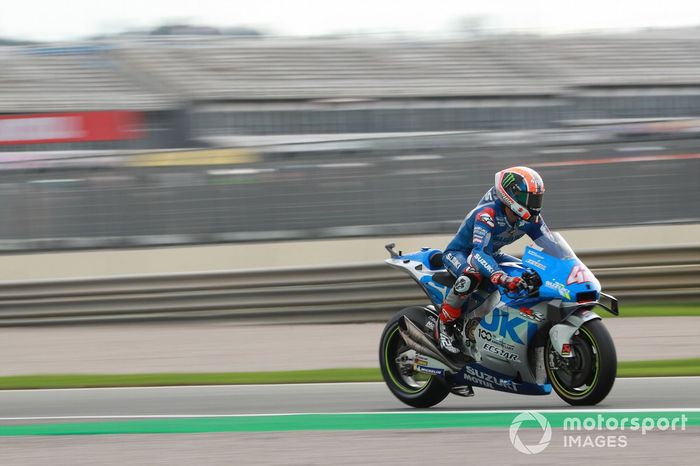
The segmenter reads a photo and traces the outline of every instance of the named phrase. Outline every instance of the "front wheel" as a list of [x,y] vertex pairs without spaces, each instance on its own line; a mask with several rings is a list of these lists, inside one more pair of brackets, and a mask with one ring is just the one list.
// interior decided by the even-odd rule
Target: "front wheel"
[[617,362],[616,351],[611,337],[601,320],[596,319],[585,322],[571,339],[571,350],[574,356],[570,358],[563,358],[555,350],[549,340],[545,354],[545,365],[548,378],[558,396],[571,405],[595,405],[604,399],[610,391],[616,378]]
[[425,308],[416,306],[406,308],[400,311],[387,323],[381,337],[379,351],[380,367],[383,378],[390,391],[401,401],[406,404],[418,408],[427,408],[435,405],[442,401],[450,393],[448,387],[443,378],[415,372],[411,368],[396,362],[399,357],[410,350],[399,333],[399,323],[404,316],[409,317],[422,331],[430,330],[430,326],[436,324],[436,316]]

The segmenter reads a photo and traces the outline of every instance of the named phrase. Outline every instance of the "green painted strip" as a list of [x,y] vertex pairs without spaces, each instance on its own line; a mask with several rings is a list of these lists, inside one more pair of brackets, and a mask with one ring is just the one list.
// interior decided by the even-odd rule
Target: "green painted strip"
[[599,308],[595,311],[602,317],[607,318],[642,317],[664,317],[687,316],[700,316],[700,303],[679,303],[677,304],[670,304],[664,305],[652,304],[646,305],[642,304],[638,305],[622,305],[620,309],[620,315],[616,317],[604,310]]
[[[365,413],[276,415],[264,416],[256,415],[235,417],[151,419],[116,421],[11,425],[0,426],[0,436],[73,435],[183,433],[301,431],[312,430],[393,430],[416,429],[481,428],[508,428],[518,412],[452,412],[436,413],[416,411],[403,413]],[[599,413],[605,419],[616,418],[620,423],[623,418],[649,419],[651,423],[662,417],[670,419],[678,418],[677,428],[681,427],[681,419],[685,416],[685,427],[700,426],[700,412],[668,411],[641,412],[637,411],[613,412],[598,411],[594,412],[554,412],[540,411],[549,421],[553,427],[563,427],[565,418],[597,418]],[[524,428],[537,426],[524,424]]]
[[637,377],[660,376],[700,376],[700,358],[690,358],[688,359],[664,360],[636,361],[623,361],[618,363],[618,377]]

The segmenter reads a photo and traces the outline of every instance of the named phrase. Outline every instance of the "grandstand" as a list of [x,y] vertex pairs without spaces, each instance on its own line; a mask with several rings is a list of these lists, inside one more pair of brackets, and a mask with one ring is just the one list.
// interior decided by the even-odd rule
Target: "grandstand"
[[38,84],[49,84],[50,73],[59,73],[61,78],[79,80],[73,84],[101,85],[110,92],[134,91],[119,75],[123,70],[120,61],[132,62],[148,77],[157,78],[191,99],[262,98],[305,98],[322,96],[335,97],[336,93],[365,97],[385,97],[388,88],[402,96],[435,96],[493,95],[500,92],[517,94],[561,91],[568,86],[603,84],[680,83],[697,83],[700,73],[697,63],[700,32],[682,30],[611,35],[582,35],[550,36],[509,35],[463,40],[414,42],[398,41],[372,41],[368,39],[259,39],[220,37],[124,40],[108,45],[62,47],[7,47],[2,66],[12,79],[27,79]]
[[[43,112],[128,109],[152,112],[179,109],[189,128],[179,130],[181,145],[190,145],[194,139],[233,134],[259,134],[356,133],[491,129],[548,128],[557,121],[581,118],[660,118],[694,116],[700,103],[700,31],[689,29],[606,35],[568,35],[556,36],[506,35],[457,40],[409,41],[358,39],[308,39],[196,37],[122,39],[99,43],[62,46],[0,47],[0,113]],[[157,117],[153,125],[161,128],[174,120]]]
[[605,35],[535,36],[511,35],[448,41],[373,41],[369,39],[301,39],[202,37],[162,39],[125,39],[106,44],[47,47],[0,47],[0,111],[49,111],[124,108],[148,110],[170,106],[176,102],[251,101],[338,99],[453,98],[569,94],[582,86],[700,86],[700,31],[681,30]]
[[469,40],[426,42],[372,42],[365,40],[243,40],[211,38],[188,41],[160,41],[126,44],[118,49],[118,55],[193,100],[257,100],[296,99],[444,97],[562,94],[576,87],[603,85],[695,85],[700,83],[700,68],[697,64],[700,35],[681,34],[638,33],[613,36],[505,36]]
[[0,113],[53,112],[99,110],[109,109],[156,110],[172,107],[174,101],[172,97],[145,87],[141,79],[133,79],[118,60],[111,59],[110,46],[98,46],[84,45],[64,47],[0,47]]

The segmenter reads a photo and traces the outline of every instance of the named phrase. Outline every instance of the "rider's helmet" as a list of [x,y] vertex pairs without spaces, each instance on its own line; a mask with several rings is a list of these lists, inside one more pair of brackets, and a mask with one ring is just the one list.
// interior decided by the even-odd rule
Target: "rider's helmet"
[[543,180],[537,172],[527,167],[517,166],[497,172],[495,176],[495,188],[498,198],[517,215],[527,221],[538,222],[540,214],[544,189]]

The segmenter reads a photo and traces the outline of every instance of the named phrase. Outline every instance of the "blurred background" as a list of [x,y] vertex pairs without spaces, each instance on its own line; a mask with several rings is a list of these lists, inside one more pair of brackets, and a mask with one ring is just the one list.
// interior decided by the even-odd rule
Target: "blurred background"
[[700,155],[700,27],[687,25],[680,6],[675,17],[632,20],[622,12],[610,10],[604,16],[582,15],[577,23],[560,8],[517,19],[522,6],[485,12],[450,2],[442,17],[410,2],[402,9],[360,2],[349,16],[360,21],[353,27],[336,12],[321,23],[322,2],[263,2],[268,9],[249,13],[249,25],[237,22],[240,5],[203,14],[182,11],[183,19],[168,20],[179,11],[144,6],[143,17],[129,21],[131,12],[98,12],[76,0],[66,11],[48,5],[47,16],[60,15],[55,22],[20,28],[9,11],[0,28],[0,136],[0,248],[10,251],[436,233],[453,233],[464,215],[493,183],[493,172],[511,165],[528,165],[540,171],[547,184],[544,215],[553,229],[697,222],[700,217]]
[[[206,416],[277,413],[379,412],[405,409],[382,384],[205,387],[211,384],[378,380],[377,345],[387,319],[403,307],[426,302],[420,287],[383,263],[385,242],[396,241],[398,249],[443,248],[502,168],[524,164],[537,170],[546,182],[543,216],[552,229],[560,230],[608,291],[620,299],[623,318],[605,318],[626,375],[700,375],[700,3],[694,1],[589,0],[585,2],[493,0],[487,2],[402,0],[111,1],[0,1],[0,364],[0,435],[8,423],[111,417]],[[0,438],[0,464],[129,464],[271,464],[388,464],[425,458],[438,464],[463,464],[465,455],[511,452],[506,433],[415,429],[411,434],[363,431],[280,433],[273,428],[263,434],[123,435]],[[698,408],[698,378],[672,381],[641,379],[618,382],[605,408]],[[696,428],[683,437],[653,436],[630,449],[637,464],[694,464]],[[529,399],[480,391],[474,400],[451,399],[441,406],[448,409],[546,409],[566,406],[552,397]],[[620,450],[589,449],[601,465],[623,462]],[[146,390],[1,390],[148,385]],[[558,463],[579,451],[552,447]],[[505,251],[520,254],[520,243]],[[277,371],[303,371],[290,377]]]

